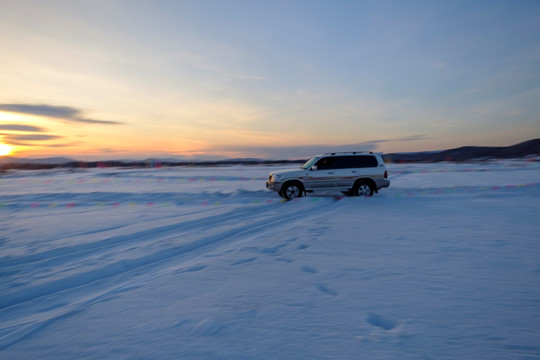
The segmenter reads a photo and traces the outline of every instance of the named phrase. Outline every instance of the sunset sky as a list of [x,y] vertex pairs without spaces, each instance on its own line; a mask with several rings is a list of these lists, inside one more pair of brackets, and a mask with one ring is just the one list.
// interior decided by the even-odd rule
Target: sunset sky
[[385,152],[436,150],[468,145],[505,146],[540,137],[540,0],[388,1],[172,0],[0,0],[0,144],[10,145],[13,157],[34,157],[65,156],[83,160],[148,158],[153,157],[219,158],[226,157],[301,158],[332,150],[369,150]]

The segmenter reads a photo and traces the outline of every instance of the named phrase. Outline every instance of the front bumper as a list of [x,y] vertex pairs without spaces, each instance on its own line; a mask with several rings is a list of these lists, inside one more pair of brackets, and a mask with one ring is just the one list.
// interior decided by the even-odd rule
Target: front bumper
[[271,190],[278,192],[280,191],[283,183],[281,182],[277,182],[267,181],[266,183],[266,187]]

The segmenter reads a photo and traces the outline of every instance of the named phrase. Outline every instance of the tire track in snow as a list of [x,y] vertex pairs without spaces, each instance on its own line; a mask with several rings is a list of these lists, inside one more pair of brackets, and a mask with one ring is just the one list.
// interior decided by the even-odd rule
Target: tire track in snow
[[[260,213],[268,211],[268,207],[260,208],[246,208],[238,208],[223,214],[219,214],[207,217],[170,224],[133,232],[128,234],[108,237],[101,240],[88,243],[62,247],[35,254],[18,257],[11,260],[4,258],[1,265],[7,267],[22,264],[27,265],[33,263],[40,262],[44,264],[49,263],[54,263],[63,258],[71,259],[83,257],[93,252],[99,252],[100,250],[114,248],[126,244],[132,245],[137,242],[143,242],[149,238],[153,238],[159,235],[175,234],[176,231],[180,231],[185,232],[237,218],[241,216],[249,215],[255,217]],[[132,239],[138,239],[135,243]]]
[[[243,217],[254,218],[259,217],[261,212],[268,211],[268,208],[256,210],[252,209],[236,209],[228,213],[146,229],[128,234],[109,237],[95,242],[50,250],[36,255],[32,255],[4,262],[2,268],[8,269],[16,265],[22,265],[26,268],[33,264],[29,272],[22,273],[18,276],[26,279],[34,273],[40,276],[46,271],[57,270],[64,273],[66,267],[78,259],[86,260],[92,255],[100,256],[112,251],[116,253],[124,251],[129,247],[144,244],[149,240],[153,243],[158,243],[168,236],[180,237],[192,231],[211,227],[216,232],[219,226],[228,225],[228,221]],[[83,272],[77,272],[70,276],[61,277],[51,281],[45,281],[38,285],[32,285],[20,289],[16,289],[11,293],[5,292],[0,299],[0,310],[24,302],[70,288],[76,287],[94,280],[119,274],[173,255],[190,251],[190,246],[197,242],[189,242],[174,248],[168,247],[159,251],[143,256],[117,261]],[[8,279],[12,282],[18,279]],[[52,268],[46,266],[51,264]]]
[[[44,313],[40,313],[38,323],[44,323],[66,316],[67,312],[79,311],[82,305],[104,300],[104,294],[113,293],[127,284],[135,282],[142,284],[155,277],[155,273],[146,271],[150,268],[171,260],[176,257],[188,254],[200,249],[208,248],[203,254],[215,250],[216,246],[222,246],[281,223],[295,217],[300,209],[294,204],[287,209],[282,207],[272,206],[278,213],[271,216],[263,216],[263,213],[268,212],[268,207],[241,211],[234,210],[226,215],[202,219],[196,222],[190,222],[190,228],[213,224],[211,230],[213,234],[205,233],[193,240],[174,247],[167,248],[136,258],[132,258],[108,264],[101,267],[37,285],[24,288],[2,297],[0,301],[0,315],[4,315],[12,310],[16,312],[18,306],[46,297],[61,293],[64,298],[70,290],[76,289],[78,294],[84,291],[84,287],[92,284],[98,287],[98,295],[86,294],[85,301],[75,301],[51,310],[51,317]],[[29,334],[25,330],[13,339],[12,335],[19,332],[16,328],[29,326],[28,331],[34,331],[37,325],[34,320],[29,322],[22,319],[22,325],[15,315],[15,320],[4,324],[0,329],[0,349],[4,348],[19,341]],[[335,202],[329,199],[325,207],[321,207],[321,201],[316,204],[305,202],[308,206],[301,206],[302,217],[308,214],[324,209]],[[105,288],[97,286],[98,282],[105,281],[111,277],[131,273],[132,276],[112,286],[105,284]],[[185,224],[181,223],[161,228],[161,236],[167,236]],[[230,226],[231,221],[237,220],[239,215],[245,215],[244,222],[241,226]],[[161,237],[154,238],[157,232],[152,232],[154,241],[160,241]],[[188,258],[180,263],[193,261],[193,258]],[[223,227],[230,227],[222,232],[218,230]],[[32,305],[38,305],[35,301]]]
[[[198,239],[171,249],[166,249],[140,258],[123,261],[118,264],[111,264],[96,270],[79,274],[32,289],[28,289],[9,299],[0,299],[0,317],[11,317],[11,321],[5,321],[0,329],[0,351],[33,335],[56,321],[70,316],[96,303],[104,301],[115,295],[140,286],[164,273],[170,272],[170,268],[164,268],[151,272],[143,271],[144,276],[139,274],[138,270],[146,270],[179,256],[188,254],[200,249],[207,248],[204,252],[190,257],[175,265],[176,270],[180,264],[188,264],[218,247],[236,241],[240,241],[247,236],[258,233],[294,217],[298,212],[298,207],[292,206],[287,211],[279,210],[277,215],[265,217],[261,215],[268,210],[267,206],[255,212],[251,211],[247,219],[255,219],[251,223],[233,227],[222,233],[217,232],[212,235],[203,236]],[[29,315],[18,317],[16,313],[18,306],[22,304],[40,307],[40,298],[44,299],[55,294],[62,295],[62,299],[57,299],[61,302],[45,310],[31,311]],[[336,202],[329,199],[325,207],[311,203],[311,208],[301,207],[302,218],[311,213],[326,209]],[[115,282],[112,287],[110,283],[100,284],[112,277],[130,272],[132,276],[119,282]],[[230,221],[238,217],[237,211],[233,211],[222,218],[222,221]],[[217,219],[210,220],[206,219],[205,223],[211,223]],[[66,303],[68,297],[76,298]],[[77,289],[75,295],[68,292]],[[205,269],[198,266],[198,270]],[[85,292],[86,287],[90,289]]]
[[449,186],[447,187],[417,187],[419,188],[396,187],[385,190],[383,196],[394,196],[398,197],[402,196],[411,197],[409,196],[421,197],[432,197],[436,196],[438,197],[451,195],[452,197],[459,196],[469,196],[473,195],[478,196],[486,196],[506,194],[507,195],[520,195],[524,192],[531,193],[535,193],[539,191],[540,187],[540,183],[524,183],[520,184],[492,185]]
[[[154,235],[172,228],[175,229],[180,228],[185,224],[187,229],[189,225],[193,226],[205,219],[206,218],[194,220],[192,224],[188,221],[157,227],[141,231],[134,231],[126,235],[112,236],[97,241],[71,246],[64,246],[49,250],[46,250],[35,254],[18,256],[12,260],[8,257],[0,258],[3,267],[7,267],[22,264],[26,265],[38,262],[46,263],[49,262],[55,262],[59,259],[66,257],[71,259],[83,256],[87,253],[93,251],[97,251],[102,248],[108,247],[110,248],[128,241],[137,236],[142,240],[150,235]],[[66,239],[71,237],[84,236],[117,229],[128,228],[130,225],[113,226],[97,230],[93,230],[71,234],[56,239],[58,240]],[[166,217],[161,217],[159,220],[179,218],[192,215],[203,214],[209,210],[204,210]],[[157,219],[150,219],[145,222],[150,224]],[[213,217],[218,218],[225,214],[218,214]]]

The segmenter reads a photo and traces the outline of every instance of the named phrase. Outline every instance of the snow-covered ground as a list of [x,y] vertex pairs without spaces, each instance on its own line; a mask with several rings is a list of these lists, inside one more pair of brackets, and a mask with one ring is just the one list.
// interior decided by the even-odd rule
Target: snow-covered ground
[[540,359],[540,162],[518,160],[473,164],[419,164],[389,165],[391,186],[371,198],[309,197],[286,203],[263,185],[272,167],[231,167],[140,169],[107,169],[16,172],[0,175],[0,359]]

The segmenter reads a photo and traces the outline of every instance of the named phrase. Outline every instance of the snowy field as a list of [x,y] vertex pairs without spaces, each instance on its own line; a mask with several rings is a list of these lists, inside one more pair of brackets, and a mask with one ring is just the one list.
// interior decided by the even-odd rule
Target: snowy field
[[388,165],[391,186],[370,198],[332,197],[307,197],[286,203],[263,186],[269,172],[280,167],[234,167],[28,171],[0,173],[0,359],[540,359],[540,161],[513,160],[487,163]]

